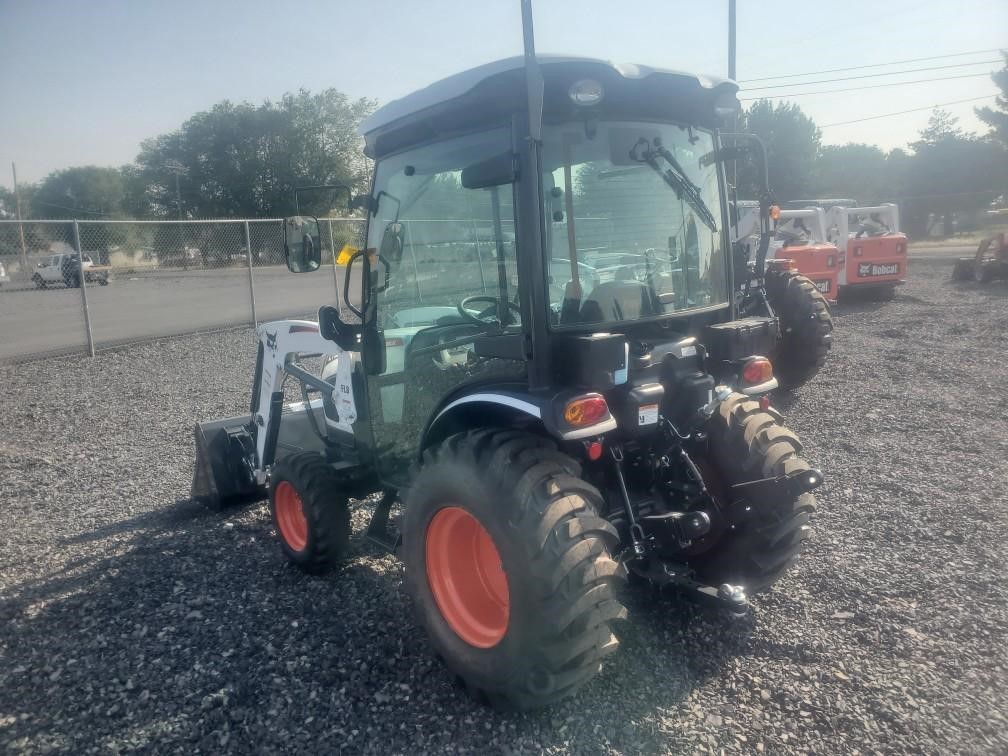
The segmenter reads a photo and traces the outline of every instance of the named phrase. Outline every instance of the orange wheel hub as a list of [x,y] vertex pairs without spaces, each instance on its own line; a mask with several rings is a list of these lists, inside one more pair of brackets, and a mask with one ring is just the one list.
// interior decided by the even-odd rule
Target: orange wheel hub
[[302,551],[307,547],[308,533],[308,525],[303,509],[302,499],[292,484],[286,480],[278,482],[274,494],[276,519],[281,538],[294,551]]
[[429,523],[426,536],[426,566],[428,582],[438,607],[447,623],[460,638],[474,647],[489,648],[497,645],[506,633],[509,617],[509,596],[508,583],[498,551],[491,537],[476,518],[462,508],[450,506],[438,511]]

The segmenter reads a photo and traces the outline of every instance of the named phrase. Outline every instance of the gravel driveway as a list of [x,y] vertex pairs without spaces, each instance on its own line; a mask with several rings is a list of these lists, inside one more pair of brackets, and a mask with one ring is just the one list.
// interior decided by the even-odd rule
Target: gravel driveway
[[[219,752],[394,753],[881,752],[1005,752],[1008,748],[1008,544],[1008,415],[1003,404],[1008,330],[1008,283],[981,288],[949,281],[950,262],[921,260],[895,301],[839,307],[835,347],[825,374],[780,406],[807,446],[804,454],[827,473],[809,552],[773,593],[758,599],[753,617],[735,622],[677,599],[631,591],[622,649],[578,698],[527,716],[482,709],[453,687],[410,618],[398,563],[357,541],[354,559],[327,578],[308,578],[282,561],[264,504],[225,515],[210,514],[186,501],[192,466],[192,422],[239,412],[247,402],[255,346],[247,331],[180,338],[84,358],[56,359],[0,368],[5,407],[0,452],[0,749],[12,752]],[[358,538],[367,516],[363,506],[354,515]]]

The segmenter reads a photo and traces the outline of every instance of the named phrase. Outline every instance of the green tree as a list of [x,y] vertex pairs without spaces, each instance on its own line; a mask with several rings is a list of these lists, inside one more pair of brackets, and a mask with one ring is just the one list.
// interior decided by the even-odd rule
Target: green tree
[[[773,104],[768,100],[758,100],[743,113],[741,121],[742,130],[758,135],[766,144],[770,187],[778,201],[808,198],[816,189],[816,161],[820,153],[821,132],[812,119],[803,113],[798,105],[790,103]],[[757,160],[739,162],[739,197],[755,197],[762,180]]]
[[[124,217],[124,181],[122,172],[116,168],[92,166],[83,166],[54,171],[43,180],[31,197],[32,218],[72,218],[97,220]],[[22,197],[22,211],[26,207]]]
[[1008,149],[1008,52],[1002,51],[1005,61],[1005,67],[999,71],[992,73],[991,78],[1000,90],[1000,94],[995,98],[996,109],[989,107],[982,107],[975,110],[977,116],[991,127],[991,136],[999,141],[1004,146]]
[[[0,185],[0,219],[13,219],[17,217],[17,199],[13,190]],[[38,184],[21,182],[18,187],[21,205],[21,216],[25,219],[30,218],[31,200],[38,188]]]
[[[188,119],[178,131],[145,141],[129,179],[131,211],[143,217],[191,218],[280,216],[294,213],[293,190],[298,186],[343,183],[359,189],[366,181],[367,165],[361,156],[357,125],[374,108],[374,101],[363,99],[352,101],[333,88],[314,95],[304,90],[283,96],[279,102],[268,101],[257,107],[247,103],[236,104],[225,101]],[[304,197],[301,211],[326,216],[336,201],[330,193],[315,193]]]
[[911,144],[914,152],[906,167],[905,180],[906,191],[902,205],[904,224],[913,235],[927,233],[928,217],[944,217],[944,229],[950,229],[953,216],[961,217],[960,230],[968,227],[970,219],[983,212],[997,195],[1008,187],[1008,152],[993,140],[977,138],[974,134],[965,133],[957,125],[958,120],[946,112],[936,109],[916,141]]
[[855,198],[863,204],[873,204],[891,196],[892,183],[885,152],[873,145],[850,143],[845,145],[828,145],[823,147],[818,162],[817,172],[818,176],[817,193],[820,197]]
[[962,129],[957,125],[959,119],[943,109],[935,108],[932,112],[926,127],[919,132],[919,139],[909,145],[916,151],[953,140],[960,140],[966,137]]

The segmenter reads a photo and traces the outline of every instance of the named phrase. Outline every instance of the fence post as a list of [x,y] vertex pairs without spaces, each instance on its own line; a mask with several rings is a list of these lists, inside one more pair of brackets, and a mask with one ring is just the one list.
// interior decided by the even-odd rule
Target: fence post
[[74,219],[73,224],[75,245],[78,256],[77,262],[78,266],[79,285],[81,291],[83,312],[87,337],[89,356],[95,358],[95,350],[90,320],[87,291],[85,270],[83,264],[83,252],[80,235],[78,221]]
[[258,325],[254,290],[253,267],[253,261],[251,249],[249,221],[245,219],[244,224],[245,245],[246,247],[249,279],[251,310],[254,327],[255,329]]
[[337,292],[337,303],[340,289],[338,273],[336,267],[336,262],[338,254],[335,245],[332,224],[333,226],[333,221],[331,217],[327,221],[329,233],[332,258],[334,281],[334,285]]

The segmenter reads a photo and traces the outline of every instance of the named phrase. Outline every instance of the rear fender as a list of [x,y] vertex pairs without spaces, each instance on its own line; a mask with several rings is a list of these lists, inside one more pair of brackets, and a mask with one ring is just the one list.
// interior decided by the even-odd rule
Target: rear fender
[[420,453],[454,434],[484,427],[524,427],[535,429],[559,441],[569,441],[601,435],[617,429],[617,422],[610,412],[590,426],[577,428],[564,421],[564,407],[573,399],[595,393],[591,392],[564,391],[552,396],[543,397],[520,391],[485,388],[465,394],[448,397],[432,414],[421,439]]

